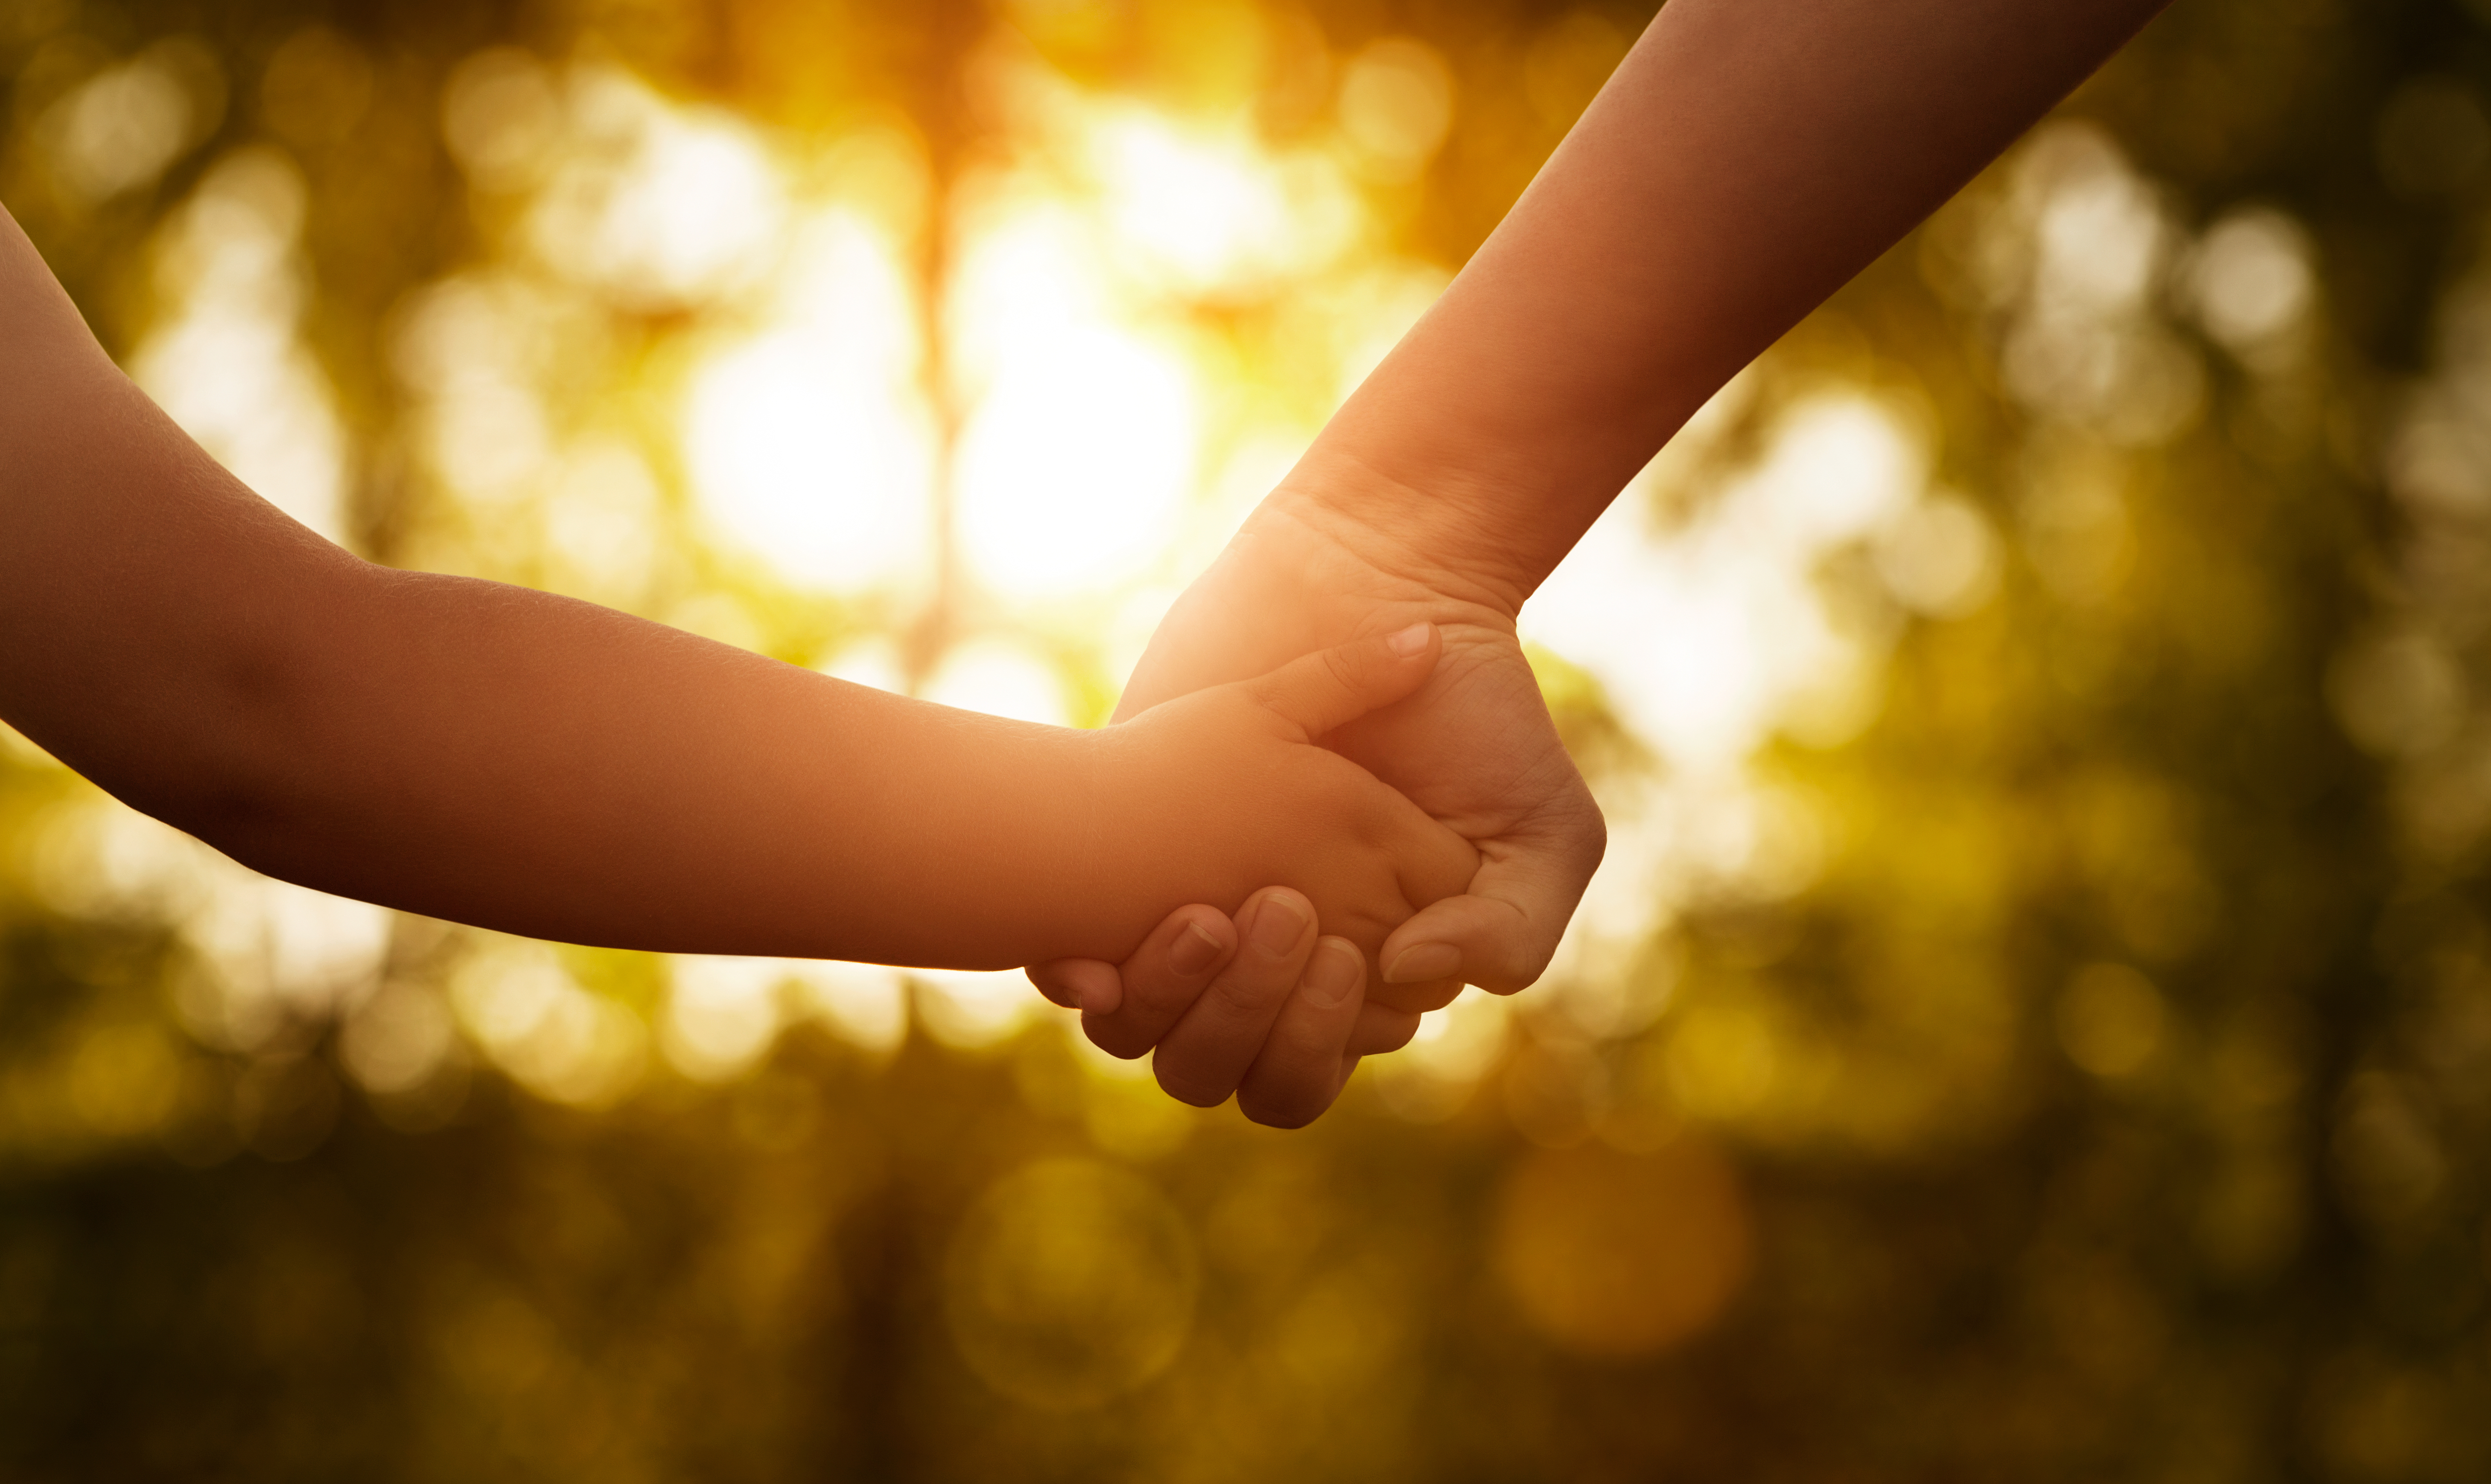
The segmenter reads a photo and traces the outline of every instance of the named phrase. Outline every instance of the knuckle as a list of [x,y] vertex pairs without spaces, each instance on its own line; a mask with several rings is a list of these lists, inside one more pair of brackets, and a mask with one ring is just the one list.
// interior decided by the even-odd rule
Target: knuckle
[[1322,1110],[1306,1108],[1299,1098],[1268,1102],[1259,1097],[1250,1101],[1241,1095],[1240,1107],[1249,1120],[1260,1125],[1285,1130],[1299,1129],[1310,1124]]
[[[1537,932],[1521,944],[1506,964],[1508,972],[1517,976],[1526,984],[1537,981],[1545,972],[1553,960],[1558,944],[1557,934]],[[1558,925],[1562,932],[1562,919]]]
[[1220,1084],[1216,1078],[1183,1064],[1172,1065],[1162,1059],[1154,1064],[1155,1079],[1165,1093],[1178,1101],[1200,1108],[1214,1108],[1226,1101],[1233,1089]]
[[1528,988],[1539,980],[1553,956],[1553,947],[1545,950],[1536,948],[1506,958],[1503,962],[1493,965],[1474,981],[1488,992],[1500,995],[1510,995]]
[[1303,1127],[1321,1115],[1330,1100],[1319,1096],[1299,1059],[1285,1059],[1276,1066],[1264,1060],[1248,1072],[1236,1091],[1240,1110],[1250,1121],[1266,1126],[1286,1129]]
[[1215,980],[1205,994],[1213,1012],[1226,1019],[1247,1020],[1259,1018],[1266,1012],[1276,1009],[1279,998],[1272,984],[1260,981],[1260,975],[1231,972]]
[[1350,646],[1324,651],[1322,655],[1323,667],[1329,676],[1341,689],[1355,693],[1362,688],[1364,668],[1360,657],[1360,651]]
[[1457,977],[1397,985],[1383,985],[1370,988],[1367,997],[1369,1003],[1377,1004],[1391,1009],[1416,1015],[1443,1008],[1458,998],[1464,981]]
[[1414,1038],[1420,1024],[1419,1014],[1413,1012],[1390,1010],[1380,1006],[1361,1029],[1358,1049],[1366,1054],[1387,1053],[1399,1050]]
[[1608,840],[1608,828],[1603,814],[1595,806],[1588,811],[1581,833],[1578,855],[1587,875],[1597,867],[1605,856]]
[[1284,682],[1284,672],[1275,672],[1243,683],[1242,694],[1259,711],[1272,712],[1284,710],[1287,697],[1287,688]]
[[1120,1060],[1129,1061],[1136,1060],[1151,1051],[1154,1041],[1144,1035],[1137,1027],[1111,1023],[1085,1023],[1083,1029],[1088,1039],[1101,1051]]

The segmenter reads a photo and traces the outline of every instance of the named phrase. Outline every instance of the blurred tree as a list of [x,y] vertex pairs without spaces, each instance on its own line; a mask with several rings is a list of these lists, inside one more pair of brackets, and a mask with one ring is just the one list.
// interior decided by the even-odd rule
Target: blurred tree
[[[1045,1022],[982,1032],[985,990],[774,965],[747,972],[526,946],[287,893],[149,832],[10,736],[0,774],[0,1469],[12,1477],[2079,1478],[2452,1480],[2483,1477],[2491,940],[2483,921],[2491,342],[2479,227],[2491,206],[2491,10],[2448,0],[2183,0],[2053,121],[1770,354],[1626,497],[1665,548],[1850,484],[1804,451],[1900,450],[1914,488],[1794,558],[1832,637],[1731,775],[1703,775],[1631,667],[1548,640],[1547,693],[1622,826],[1612,934],[1513,1005],[1465,1001],[1300,1136],[1178,1108]],[[970,458],[986,332],[1039,296],[972,297],[996,200],[1107,213],[1115,292],[1145,327],[1082,366],[1092,394],[1172,344],[1200,386],[1207,539],[1361,360],[1489,230],[1649,15],[1649,7],[1449,0],[1275,5],[1038,0],[904,8],[684,0],[368,5],[0,0],[0,189],[115,352],[258,487],[373,556],[565,586],[810,664],[886,645],[887,681],[937,687],[953,655],[1003,638],[1043,655],[1088,717],[1112,695],[1128,597],[1021,602],[981,550]],[[828,343],[890,342],[890,421],[930,427],[934,577],[820,584],[718,536],[714,478],[679,429],[706,367],[775,324],[761,262],[806,190],[849,213],[836,285],[891,279],[901,329],[832,316]],[[1187,236],[1276,179],[1286,241]],[[651,138],[687,150],[671,212],[630,217]],[[1127,198],[1095,184],[1097,139],[1173,164]],[[755,159],[797,184],[737,195]]]

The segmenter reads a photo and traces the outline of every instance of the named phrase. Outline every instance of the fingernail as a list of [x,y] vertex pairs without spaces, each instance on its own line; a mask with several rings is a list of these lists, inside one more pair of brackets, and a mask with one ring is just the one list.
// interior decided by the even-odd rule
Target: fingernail
[[1334,1008],[1347,1000],[1357,987],[1363,967],[1363,960],[1354,947],[1340,940],[1325,939],[1320,942],[1302,980],[1301,989],[1305,998],[1319,1008]]
[[1448,944],[1421,944],[1405,948],[1385,969],[1386,982],[1395,984],[1421,982],[1448,977],[1458,971],[1460,963],[1459,951]]
[[1176,974],[1188,977],[1197,976],[1208,971],[1221,953],[1221,944],[1198,922],[1192,922],[1170,948],[1169,964]]
[[1275,954],[1284,953],[1295,946],[1305,928],[1306,918],[1287,896],[1272,896],[1264,899],[1258,908],[1252,931],[1256,945],[1267,952]]
[[1432,626],[1429,623],[1420,623],[1391,635],[1387,640],[1388,647],[1394,654],[1405,657],[1417,655],[1426,647]]

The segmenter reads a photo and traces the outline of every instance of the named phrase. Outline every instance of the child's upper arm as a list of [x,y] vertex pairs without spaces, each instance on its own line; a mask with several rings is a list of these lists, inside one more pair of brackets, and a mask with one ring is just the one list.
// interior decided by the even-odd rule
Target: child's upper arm
[[271,676],[302,671],[305,655],[342,640],[341,626],[319,619],[331,581],[362,565],[261,501],[206,454],[115,367],[15,222],[0,213],[0,715],[79,771],[142,806],[178,811],[185,798],[224,797],[247,782],[251,692]]

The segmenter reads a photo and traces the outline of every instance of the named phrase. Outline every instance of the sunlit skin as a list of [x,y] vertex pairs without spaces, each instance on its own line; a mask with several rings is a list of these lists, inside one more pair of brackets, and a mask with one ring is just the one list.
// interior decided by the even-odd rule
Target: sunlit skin
[[[1133,942],[1142,922],[1084,940],[1102,913],[1089,870],[1033,867],[1044,854],[984,803],[1014,789],[1062,801],[1081,743],[1032,741],[992,720],[942,719],[596,609],[453,578],[382,577],[250,509],[161,417],[144,437],[99,418],[154,416],[83,337],[37,326],[44,294],[15,293],[10,339],[49,352],[15,367],[44,393],[12,392],[12,443],[33,426],[88,463],[61,475],[93,529],[152,536],[104,584],[44,560],[44,539],[15,539],[9,615],[43,681],[8,680],[26,731],[132,799],[279,875],[439,915],[577,941],[985,965]],[[1601,851],[1599,815],[1554,734],[1512,632],[1518,607],[1635,469],[1728,375],[1960,184],[2153,14],[2141,0],[2094,0],[2035,13],[1995,0],[1796,0],[1774,7],[1685,0],[1657,20],[1511,217],[1168,619],[1119,713],[1265,672],[1306,651],[1432,621],[1445,634],[1445,661],[1414,700],[1329,739],[1480,847],[1471,888],[1410,918],[1381,947],[1392,994],[1363,1007],[1341,1051],[1306,1055],[1306,1088],[1408,1036],[1416,1015],[1467,981],[1510,992],[1542,971]],[[1295,977],[1242,951],[1263,912],[1231,923],[1188,908],[1155,972],[1166,994],[1095,990],[1102,965],[1040,974],[1112,1050],[1158,1029],[1162,1083],[1195,1100],[1266,1065],[1244,1038],[1298,1026]],[[467,714],[443,737],[380,704],[363,710],[371,736],[326,735],[299,711],[307,629],[330,646],[378,645],[318,683],[335,695],[406,697],[454,665],[479,665],[526,704],[500,729]],[[20,695],[94,688],[78,663],[133,655],[126,625],[207,587],[239,598],[240,634],[208,625],[190,644],[239,643],[224,658],[77,702],[110,725],[80,731]],[[827,894],[809,849],[788,838],[765,848],[712,827],[714,808],[791,812],[835,802],[862,810],[869,867]],[[1335,886],[1225,857],[1198,837],[1190,865],[1218,889],[1158,893],[1229,903],[1258,879],[1306,884],[1325,921],[1365,946],[1393,909],[1335,906]],[[917,763],[955,770],[939,807],[863,785],[865,759],[769,732],[773,726],[883,736]],[[323,776],[284,752],[310,742],[355,756],[492,772],[494,786],[445,811],[399,767]],[[973,903],[1024,887],[1058,915],[1010,921],[992,943],[960,927]],[[196,500],[189,524],[93,497],[152,476]],[[601,866],[474,846],[497,829],[562,837]],[[1148,829],[1105,857],[1148,862],[1154,889],[1184,881]],[[418,826],[411,837],[340,827],[357,809],[396,809]],[[589,654],[629,650],[632,689],[606,691]],[[600,769],[601,742],[629,731],[633,754],[674,767]],[[204,777],[170,776],[168,735],[210,761]],[[991,849],[951,854],[931,842],[944,825],[984,835]],[[59,297],[13,231],[10,274]],[[20,619],[66,591],[91,606],[56,608],[55,632]],[[41,483],[42,460],[12,450],[14,482]],[[172,549],[215,579],[147,567]],[[972,756],[1026,752],[1033,767],[969,766]],[[1141,723],[1138,747],[1175,725]]]
[[[1255,674],[1305,650],[1426,620],[1445,629],[1447,658],[1416,697],[1348,727],[1332,742],[1479,846],[1483,863],[1466,892],[1429,905],[1392,933],[1351,1053],[1393,1048],[1465,982],[1510,994],[1542,974],[1604,850],[1602,818],[1558,738],[1515,634],[1519,608],[1635,473],[1737,371],[1968,181],[2158,12],[2160,0],[1675,0],[1655,20],[1503,223],[1168,616],[1132,677],[1118,714],[1132,717],[1173,696]],[[1033,975],[1058,998],[1090,1005],[1094,1040],[1116,1050],[1125,1018],[1158,1022],[1165,1014],[1117,987],[1105,964],[1047,965]],[[1126,964],[1124,975],[1164,984],[1168,966]]]
[[207,456],[112,365],[13,220],[0,220],[0,716],[122,800],[279,879],[439,917],[558,941],[669,951],[806,956],[995,970],[1067,952],[1126,956],[1173,904],[1196,899],[1234,910],[1266,882],[1292,888],[1255,899],[1295,987],[1302,974],[1326,1014],[1354,1014],[1367,956],[1413,908],[1460,887],[1477,864],[1469,844],[1315,739],[1413,690],[1440,658],[1441,637],[1425,625],[1300,659],[1249,684],[1204,692],[1116,729],[1084,733],[959,712],[846,684],[583,602],[495,583],[379,568],[325,541],[259,499]]

